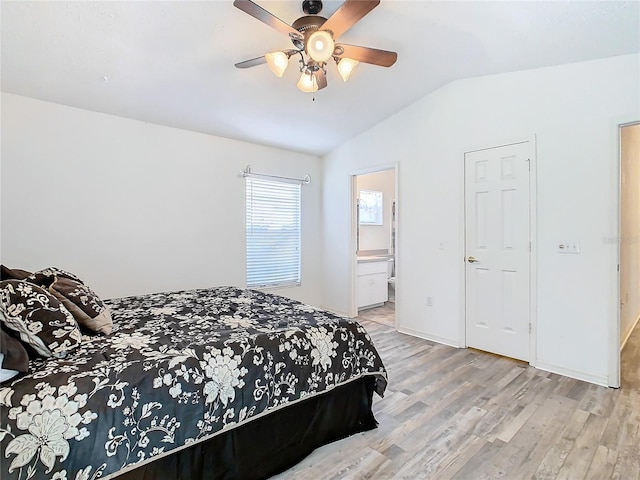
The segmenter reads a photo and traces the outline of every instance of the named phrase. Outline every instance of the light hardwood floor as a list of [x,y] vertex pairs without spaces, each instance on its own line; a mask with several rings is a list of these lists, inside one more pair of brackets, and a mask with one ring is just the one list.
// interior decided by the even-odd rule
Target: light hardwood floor
[[636,328],[622,354],[622,389],[612,389],[598,386],[535,369],[521,362],[469,349],[456,349],[398,333],[388,326],[359,318],[369,332],[389,372],[389,386],[383,399],[374,396],[374,412],[379,424],[377,429],[350,437],[318,449],[296,466],[273,478],[302,480],[377,479],[435,479],[439,480],[522,479],[595,479],[639,480],[640,473],[640,327]]
[[367,309],[359,310],[357,320],[361,323],[368,321],[385,325],[392,327],[395,327],[395,302],[385,302],[383,306]]

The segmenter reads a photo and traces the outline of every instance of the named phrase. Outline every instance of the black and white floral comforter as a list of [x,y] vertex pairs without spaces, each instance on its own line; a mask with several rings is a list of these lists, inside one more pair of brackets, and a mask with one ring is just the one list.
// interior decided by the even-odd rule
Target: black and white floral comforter
[[143,462],[189,443],[197,442],[260,415],[366,375],[375,375],[377,391],[381,396],[386,386],[386,371],[365,330],[357,323],[283,297],[229,287],[154,294],[106,301],[112,312],[114,331],[110,336],[83,336],[82,343],[65,358],[31,361],[31,373],[0,387],[0,444],[2,453],[0,479],[30,479],[79,480],[103,478],[126,467]]

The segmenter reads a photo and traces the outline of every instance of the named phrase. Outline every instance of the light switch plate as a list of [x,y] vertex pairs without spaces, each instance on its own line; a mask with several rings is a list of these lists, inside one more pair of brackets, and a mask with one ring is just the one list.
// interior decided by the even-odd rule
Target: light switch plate
[[561,253],[576,254],[580,253],[580,243],[576,241],[569,241],[567,242],[559,242],[557,249],[557,253]]

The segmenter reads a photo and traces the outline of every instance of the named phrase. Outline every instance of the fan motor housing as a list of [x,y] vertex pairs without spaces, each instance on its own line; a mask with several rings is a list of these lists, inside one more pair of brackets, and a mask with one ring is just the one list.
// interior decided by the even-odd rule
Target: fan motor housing
[[302,8],[303,12],[309,15],[315,15],[319,14],[323,7],[323,4],[321,0],[303,0],[302,4]]
[[[327,20],[327,19],[318,15],[308,15],[299,18],[293,22],[292,27],[301,33],[307,38],[311,33],[319,29]],[[304,41],[299,39],[292,39],[293,44],[300,49],[304,49]]]
[[310,30],[314,31],[321,27],[327,20],[326,18],[316,15],[308,15],[299,18],[293,22],[292,27],[293,28],[304,34],[306,32]]

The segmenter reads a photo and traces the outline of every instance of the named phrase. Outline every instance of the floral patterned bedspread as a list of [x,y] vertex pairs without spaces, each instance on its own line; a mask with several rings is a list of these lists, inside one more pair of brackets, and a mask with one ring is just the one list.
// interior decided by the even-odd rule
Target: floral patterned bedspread
[[186,444],[197,442],[262,414],[366,375],[376,376],[376,392],[382,395],[386,386],[386,371],[367,333],[358,323],[280,296],[230,287],[221,287],[107,300],[114,322],[112,335],[83,336],[82,343],[65,358],[31,360],[30,373],[0,386],[0,479],[31,479],[80,480],[101,478]]

